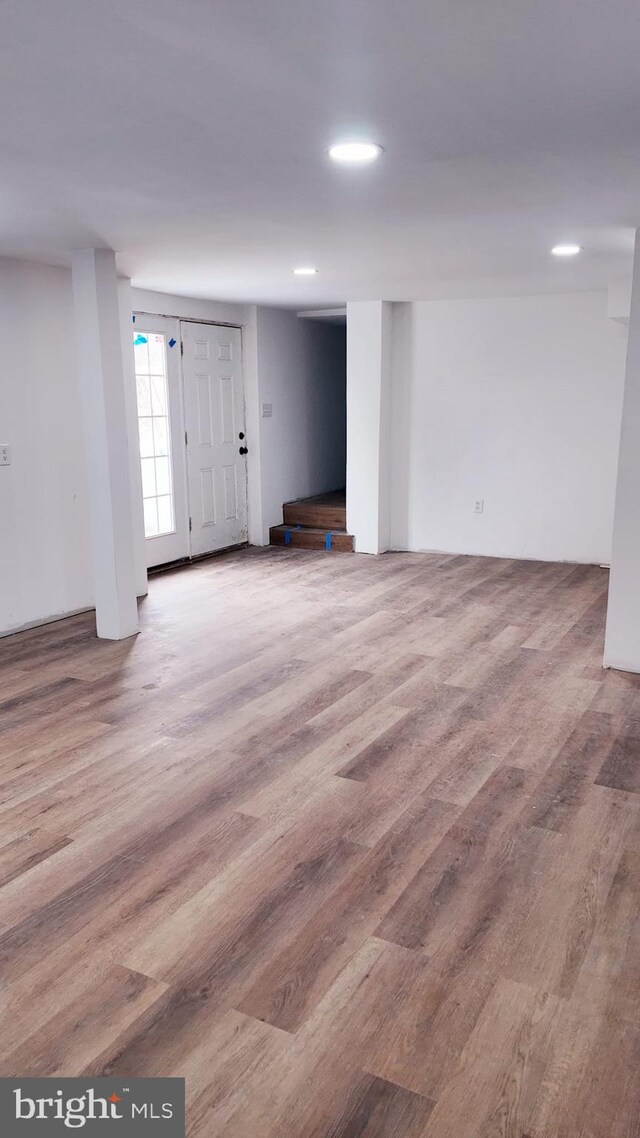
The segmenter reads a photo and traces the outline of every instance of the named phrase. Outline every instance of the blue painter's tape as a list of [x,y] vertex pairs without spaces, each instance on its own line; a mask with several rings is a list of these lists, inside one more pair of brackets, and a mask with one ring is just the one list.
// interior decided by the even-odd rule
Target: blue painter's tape
[[175,338],[171,338],[168,343],[170,348],[173,348],[177,342]]
[[134,346],[142,345],[148,343],[148,338],[140,333],[139,333],[134,340]]
[[332,548],[332,536],[331,532],[327,532],[325,539],[325,549],[330,552]]
[[287,545],[291,543],[291,531],[289,528],[285,530],[284,544]]

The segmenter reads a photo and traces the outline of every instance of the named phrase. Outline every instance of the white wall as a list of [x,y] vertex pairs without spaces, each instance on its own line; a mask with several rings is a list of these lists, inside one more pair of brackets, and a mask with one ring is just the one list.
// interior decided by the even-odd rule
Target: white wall
[[[300,318],[290,311],[259,306],[256,316],[258,387],[258,403],[272,403],[272,418],[260,418],[260,454],[262,505],[262,541],[268,541],[268,527],[282,523],[282,502],[345,486],[346,465],[346,354],[345,331],[343,327]],[[248,445],[251,453],[252,439],[248,433]]]
[[[607,294],[599,293],[415,303],[394,306],[392,465],[392,547],[578,562],[609,562],[615,486],[627,330],[606,316]],[[474,514],[474,502],[484,499],[484,513]]]
[[196,298],[192,298],[145,290],[133,287],[132,292],[133,307],[135,311],[199,321],[243,325],[247,318],[248,306],[232,303]]
[[0,441],[12,445],[12,466],[0,468],[0,632],[92,605],[88,509],[76,364],[70,272],[34,263],[0,259]]

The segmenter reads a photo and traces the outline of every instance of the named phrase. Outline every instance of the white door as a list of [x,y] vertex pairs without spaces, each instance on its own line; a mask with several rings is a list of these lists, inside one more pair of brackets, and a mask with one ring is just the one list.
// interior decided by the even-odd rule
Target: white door
[[181,385],[179,322],[175,319],[136,313],[133,334],[147,559],[147,566],[152,567],[188,557],[190,553],[184,444],[184,428]]
[[192,557],[245,542],[247,538],[247,487],[245,417],[240,328],[182,322],[184,407],[187,444],[187,474]]

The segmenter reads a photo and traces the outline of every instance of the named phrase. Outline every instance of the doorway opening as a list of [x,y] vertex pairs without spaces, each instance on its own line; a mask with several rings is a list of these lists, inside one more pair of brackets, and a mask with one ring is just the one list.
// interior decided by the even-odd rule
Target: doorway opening
[[133,336],[147,563],[148,569],[209,554],[247,542],[247,478],[244,393],[241,328],[191,322],[137,313]]
[[296,347],[287,357],[285,337],[278,338],[272,328],[269,342],[280,346],[280,358],[274,362],[284,369],[289,366],[293,379],[291,385],[297,399],[290,415],[288,463],[280,483],[282,495],[274,504],[273,523],[269,527],[270,544],[330,551],[349,550],[354,546],[346,525],[346,426],[347,410],[346,358],[346,310],[321,310],[297,313],[297,330],[286,325],[288,341]]

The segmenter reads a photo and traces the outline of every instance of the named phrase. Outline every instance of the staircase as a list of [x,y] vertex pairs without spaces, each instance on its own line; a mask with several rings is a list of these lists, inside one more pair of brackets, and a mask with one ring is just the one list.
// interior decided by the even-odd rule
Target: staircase
[[284,503],[283,508],[284,523],[270,528],[270,545],[282,545],[311,550],[325,550],[329,552],[353,552],[353,537],[346,532],[346,499],[344,489],[310,498]]

